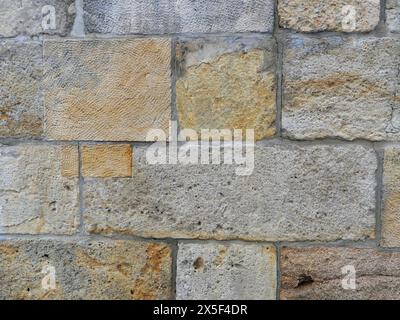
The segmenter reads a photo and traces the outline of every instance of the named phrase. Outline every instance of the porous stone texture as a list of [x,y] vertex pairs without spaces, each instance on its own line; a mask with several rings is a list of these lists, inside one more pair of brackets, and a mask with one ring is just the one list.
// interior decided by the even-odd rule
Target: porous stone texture
[[13,40],[2,40],[0,43],[0,71],[1,75],[0,80],[0,137],[40,137],[43,131],[43,105],[40,88],[43,70],[42,63],[42,47],[40,43],[32,42],[21,42]]
[[397,147],[389,147],[385,149],[384,156],[383,188],[383,203],[382,226],[382,234],[381,245],[388,247],[400,247],[400,149]]
[[273,136],[276,132],[275,122],[276,118],[276,77],[275,73],[276,51],[276,45],[274,40],[269,37],[236,38],[238,39],[216,37],[209,39],[180,40],[177,46],[177,58],[180,75],[176,85],[176,96],[179,121],[181,127],[193,129],[200,133],[201,129],[254,129],[257,140]]
[[[17,241],[0,241],[0,299],[52,300],[65,299],[107,299],[122,300],[135,299],[169,299],[171,295],[171,250],[168,245],[161,243],[130,241],[100,241],[86,240],[74,241],[42,240],[21,240]],[[55,286],[51,286],[51,276],[55,281]]]
[[177,278],[176,283],[177,299],[186,300],[269,300],[276,298],[276,251],[273,246],[207,243],[201,244],[192,244],[180,243],[179,246],[177,260]]
[[84,177],[130,177],[132,174],[132,149],[130,145],[126,144],[120,145],[86,145],[82,147],[82,173]]
[[75,232],[79,223],[79,195],[78,150],[77,146],[63,144],[59,145],[39,144],[27,144],[12,146],[0,145],[0,233],[55,234],[71,234]]
[[272,32],[274,23],[274,0],[202,0],[198,1],[184,0],[84,0],[85,24],[88,32],[99,33],[124,34],[144,33],[149,34],[180,33],[191,33],[240,32]]
[[278,7],[279,23],[282,28],[289,28],[301,32],[317,32],[326,31],[349,32],[366,32],[374,30],[378,25],[380,18],[380,0],[278,0]]
[[387,0],[386,5],[386,14],[387,24],[388,28],[391,32],[398,33],[400,32],[400,0]]
[[[0,14],[0,37],[14,37],[20,35],[26,35],[33,36],[43,34],[59,35],[64,36],[70,33],[75,17],[75,0],[2,0]],[[49,23],[50,19],[55,20],[55,28]]]
[[[400,299],[400,271],[398,267],[400,263],[400,252],[382,252],[375,249],[359,248],[335,248],[319,247],[317,248],[282,248],[281,253],[280,269],[281,273],[281,288],[280,299],[337,300],[358,300],[371,299],[375,300]],[[343,287],[343,283],[348,284],[348,272],[343,272],[342,267],[353,266],[356,272],[356,290],[352,290],[345,286]]]
[[171,48],[169,39],[154,38],[156,39],[110,39],[77,41],[73,40],[55,40],[45,41],[44,47],[45,65],[46,71],[44,84],[45,90],[45,132],[47,137],[52,140],[84,140],[107,141],[145,141],[148,129],[161,129],[168,132],[171,110],[171,72],[170,68]]
[[351,140],[360,138],[377,141],[385,139],[399,139],[400,125],[400,118],[399,113],[400,107],[398,98],[399,94],[400,40],[392,38],[360,37],[342,37],[338,36],[324,37],[316,37],[296,35],[286,37],[283,61],[284,92],[283,97],[282,128],[284,136],[293,139],[316,139],[333,137]]
[[260,143],[255,150],[254,174],[247,176],[238,176],[233,165],[147,165],[145,147],[134,148],[133,179],[85,179],[84,192],[84,220],[87,231],[93,234],[105,234],[122,233],[148,237],[163,237],[217,239],[237,239],[274,241],[281,240],[324,240],[373,238],[375,226],[375,172],[377,168],[376,154],[371,149],[358,145],[341,146],[327,145],[314,146],[278,145],[266,146]]

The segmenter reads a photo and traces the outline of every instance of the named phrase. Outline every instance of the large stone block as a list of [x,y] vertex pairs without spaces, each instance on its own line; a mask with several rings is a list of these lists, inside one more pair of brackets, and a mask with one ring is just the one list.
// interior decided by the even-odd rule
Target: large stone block
[[42,47],[40,43],[32,42],[22,42],[11,40],[0,41],[0,71],[1,75],[0,80],[0,137],[37,137],[42,135],[43,129],[43,104],[41,96],[41,85],[43,69],[42,62]]
[[206,39],[180,40],[177,46],[177,58],[179,65],[180,75],[177,80],[176,89],[176,94],[179,122],[182,128],[194,129],[199,132],[203,129],[254,129],[257,140],[273,136],[276,131],[275,123],[276,117],[276,78],[275,80],[276,45],[272,37],[232,38],[215,37]]
[[387,25],[390,31],[395,33],[399,33],[400,31],[400,0],[387,0],[386,5],[386,13]]
[[130,241],[101,241],[85,240],[64,242],[55,240],[16,240],[12,241],[0,241],[0,299],[44,299],[48,300],[53,299],[124,299],[171,299],[171,288],[171,250],[169,246],[161,243]]
[[45,80],[45,133],[50,140],[86,140],[109,141],[145,141],[148,130],[153,129],[162,129],[167,131],[170,119],[171,97],[170,61],[171,55],[170,39],[111,39],[78,41],[74,40],[46,41],[44,45],[44,51],[46,71]]
[[71,234],[75,232],[79,223],[79,193],[78,150],[77,146],[68,145],[20,144],[22,145],[10,146],[0,145],[0,233],[55,234]]
[[84,192],[84,219],[87,231],[93,234],[105,234],[122,233],[148,237],[202,238],[207,239],[238,239],[271,241],[288,240],[325,240],[374,238],[375,225],[375,172],[377,168],[377,159],[373,150],[359,145],[322,145],[318,146],[270,145],[259,144],[256,148],[254,173],[249,176],[237,176],[234,165],[150,165],[146,160],[146,147],[134,148],[133,179],[85,179]]
[[20,35],[38,35],[43,34],[60,35],[64,36],[70,33],[75,17],[75,0],[2,0],[0,6],[0,37],[14,37]]
[[280,268],[281,272],[281,286],[280,299],[335,300],[360,300],[371,299],[376,300],[399,299],[400,295],[400,252],[385,252],[364,248],[322,248],[283,248],[281,252]]
[[398,139],[400,130],[399,78],[398,73],[400,62],[400,41],[393,38],[359,37],[340,37],[336,36],[321,38],[297,35],[287,37],[285,43],[283,68],[284,84],[282,123],[284,136],[294,139],[314,139],[334,137],[350,140],[359,138],[377,141],[385,139]]
[[222,32],[272,32],[274,23],[274,0],[202,0],[198,1],[184,0],[84,0],[85,24],[88,32],[120,34],[132,34],[137,33],[152,34],[181,33],[190,32],[194,33],[205,32],[209,33]]
[[177,281],[176,285],[177,295],[177,299],[188,300],[270,300],[276,298],[276,253],[275,248],[261,245],[219,244],[214,243],[194,244],[184,244],[180,243],[177,258]]
[[280,27],[293,29],[300,32],[315,32],[328,31],[351,32],[366,32],[374,30],[380,21],[380,0],[278,0],[278,10]]

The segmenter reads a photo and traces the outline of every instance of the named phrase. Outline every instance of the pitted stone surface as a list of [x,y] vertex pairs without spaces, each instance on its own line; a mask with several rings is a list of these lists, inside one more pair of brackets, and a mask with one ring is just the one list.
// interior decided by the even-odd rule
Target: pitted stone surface
[[284,28],[289,28],[301,32],[316,32],[327,31],[350,32],[366,32],[374,30],[378,25],[380,18],[380,0],[278,0],[278,11],[280,26]]
[[276,132],[276,81],[275,77],[276,45],[273,39],[269,37],[235,38],[237,39],[216,37],[210,39],[180,40],[177,46],[177,57],[180,74],[177,80],[176,89],[177,105],[180,127],[193,129],[200,133],[202,129],[254,129],[256,141],[273,136]]
[[399,140],[400,127],[399,105],[400,81],[399,75],[400,61],[400,41],[393,38],[359,37],[340,37],[336,36],[320,38],[300,35],[288,36],[285,42],[283,68],[284,90],[282,118],[283,136],[295,139],[316,139],[334,137],[350,140],[361,138],[376,141],[387,139]]
[[387,0],[386,5],[386,14],[387,24],[390,31],[396,33],[400,33],[400,0]]
[[185,0],[84,0],[85,24],[88,32],[100,33],[125,34],[143,33],[148,34],[181,33],[198,33],[203,32],[207,33],[226,32],[272,32],[274,23],[274,0],[201,0],[197,1]]
[[15,146],[0,145],[0,233],[55,234],[71,234],[75,232],[79,223],[79,193],[78,150],[77,146],[64,144],[60,145],[36,144],[22,144]]
[[153,129],[161,129],[168,132],[171,105],[171,48],[169,39],[153,38],[155,39],[111,39],[78,41],[74,40],[58,40],[45,41],[44,50],[46,72],[44,84],[45,88],[45,132],[47,137],[52,140],[84,140],[107,141],[145,141],[148,130]]
[[33,36],[43,34],[59,35],[64,36],[68,35],[72,27],[75,16],[75,0],[2,0],[0,6],[0,37],[14,37],[20,35],[24,35]]
[[40,43],[32,42],[21,42],[13,40],[1,40],[0,45],[0,137],[38,137],[42,135],[43,129],[43,104],[41,96],[41,84],[43,71],[42,60],[42,47]]
[[85,179],[84,192],[84,219],[87,231],[93,234],[105,234],[122,233],[148,237],[161,237],[220,239],[239,239],[272,241],[285,240],[325,240],[374,238],[375,225],[375,172],[377,168],[376,154],[372,150],[359,145],[339,146],[328,145],[316,146],[275,145],[267,146],[260,144],[255,151],[255,172],[249,176],[237,176],[233,165],[149,165],[146,160],[144,147],[134,149],[133,179]]
[[112,299],[120,300],[165,299],[171,299],[171,249],[168,245],[159,243],[132,241],[100,241],[88,240],[72,241],[44,240],[19,240],[15,241],[0,241],[0,299],[56,300],[63,299],[85,300]]
[[187,244],[179,243],[177,262],[177,299],[188,300],[274,300],[276,296],[276,251],[273,246],[253,245],[203,243],[205,244]]
[[[400,252],[386,252],[365,248],[330,248],[318,247],[316,248],[283,248],[281,252],[280,268],[282,278],[280,295],[281,299],[302,300],[362,300],[369,299],[376,300],[399,299],[400,295]],[[355,271],[356,283],[356,289],[351,291],[348,276],[350,271]]]

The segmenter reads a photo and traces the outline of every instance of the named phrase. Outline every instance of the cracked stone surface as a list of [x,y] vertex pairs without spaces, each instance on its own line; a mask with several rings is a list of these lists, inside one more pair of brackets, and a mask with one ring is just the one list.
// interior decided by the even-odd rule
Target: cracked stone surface
[[[281,252],[281,258],[280,262],[282,279],[280,295],[281,299],[302,300],[333,300],[356,300],[371,299],[375,300],[400,299],[400,271],[398,267],[400,263],[400,253],[379,251],[367,248],[330,248],[318,247],[316,248],[283,248]],[[347,273],[342,273],[342,267],[353,266],[356,272],[356,290],[345,290],[341,284]]]
[[42,47],[40,43],[36,42],[22,42],[15,40],[1,40],[0,45],[0,137],[41,137],[43,130],[43,104],[40,87],[43,75],[42,56]]
[[177,299],[186,300],[267,300],[275,299],[276,295],[276,251],[273,246],[228,244],[226,245],[211,243],[198,244],[180,243],[179,246],[177,260],[177,281],[176,285],[177,295]]
[[375,172],[377,168],[376,156],[373,150],[359,145],[339,146],[330,145],[314,146],[276,145],[266,146],[260,143],[255,150],[255,170],[251,176],[237,176],[233,165],[148,165],[145,156],[147,150],[143,147],[134,148],[133,174],[132,179],[85,179],[84,192],[84,219],[87,231],[93,234],[116,234],[121,233],[147,237],[169,237],[182,238],[263,240],[268,241],[291,240],[325,240],[374,238],[375,225]]
[[278,10],[280,27],[293,29],[300,32],[320,32],[325,31],[348,32],[368,32],[374,30],[378,25],[380,18],[380,0],[278,0]]
[[170,39],[160,38],[136,39],[103,39],[78,41],[74,40],[53,40],[45,41],[44,46],[45,68],[46,72],[44,81],[45,95],[45,133],[47,138],[51,140],[137,141],[145,141],[149,129],[161,129],[168,132],[171,110],[171,50]]
[[85,24],[88,32],[98,33],[127,34],[141,33],[150,34],[179,33],[204,33],[227,32],[272,32],[274,23],[274,0],[201,0],[197,1],[185,0],[84,0]]
[[0,145],[0,233],[53,234],[71,234],[75,232],[79,223],[79,202],[78,151],[77,146],[62,144],[58,145],[40,144],[22,144],[15,146]]
[[387,0],[386,5],[386,15],[387,25],[389,30],[394,33],[400,33],[400,0]]
[[50,240],[18,240],[16,241],[0,241],[0,299],[48,300],[71,299],[97,300],[101,299],[130,300],[171,299],[171,249],[168,245],[161,243],[133,241],[91,240],[68,241]]
[[284,79],[284,88],[282,118],[283,136],[294,139],[318,139],[334,137],[348,140],[363,139],[378,141],[386,139],[399,140],[400,126],[400,54],[400,40],[393,38],[359,37],[342,37],[338,36],[317,38],[309,36],[291,35],[285,40],[283,73]]
[[[75,0],[2,0],[0,14],[0,37],[14,37],[20,35],[36,36],[42,34],[59,35],[64,36],[68,35],[71,30],[75,17]],[[50,19],[55,22],[54,26],[50,24]]]
[[275,72],[276,56],[276,43],[270,36],[264,37],[238,38],[234,39],[217,37],[204,39],[180,40],[177,46],[177,57],[180,74],[177,80],[176,89],[176,94],[179,122],[181,127],[193,129],[200,133],[202,129],[239,129],[244,130],[252,128],[255,132],[255,139],[259,140],[274,136],[276,132],[276,76]]

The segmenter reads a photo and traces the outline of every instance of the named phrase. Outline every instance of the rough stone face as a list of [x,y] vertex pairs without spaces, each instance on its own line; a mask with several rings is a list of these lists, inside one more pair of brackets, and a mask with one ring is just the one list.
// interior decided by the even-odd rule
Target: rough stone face
[[212,33],[219,32],[272,32],[274,23],[274,0],[202,0],[198,1],[184,0],[84,0],[85,24],[88,32],[102,33],[123,34],[141,33],[152,34],[177,33],[191,32],[195,33],[202,32]]
[[[47,299],[108,299],[167,299],[171,297],[171,250],[167,245],[160,243],[150,243],[134,241],[95,241],[87,240],[64,242],[52,240],[23,240],[18,241],[0,241],[0,299]],[[55,286],[50,281],[55,278]]]
[[[283,248],[281,252],[281,286],[280,299],[287,299],[335,300],[352,299],[375,299],[379,300],[394,299],[399,299],[400,295],[400,253],[396,252],[382,252],[375,249],[359,248]],[[347,272],[342,273],[342,268],[346,266],[354,266],[356,273],[356,290],[345,290],[342,285],[343,281],[347,284],[346,278]]]
[[275,241],[282,240],[324,240],[373,238],[375,223],[375,172],[378,165],[374,151],[358,145],[340,146],[327,145],[317,146],[274,145],[268,146],[259,143],[255,151],[255,172],[249,176],[237,176],[233,165],[149,165],[146,161],[144,147],[134,148],[133,179],[85,179],[84,192],[84,219],[87,231],[93,234],[123,233],[149,237],[236,239]]
[[386,13],[387,23],[388,27],[391,32],[396,32],[396,33],[400,32],[400,0],[387,0],[386,5]]
[[130,177],[132,174],[132,149],[130,145],[125,144],[123,145],[87,145],[82,147],[82,172],[84,177]]
[[0,233],[55,234],[71,234],[75,232],[79,223],[79,204],[78,151],[77,146],[65,145],[22,144],[17,146],[10,146],[0,145]]
[[11,40],[0,41],[0,71],[1,75],[0,80],[0,137],[36,137],[41,135],[43,130],[43,108],[41,96],[40,85],[42,78],[43,69],[42,64],[42,48],[39,43],[31,42],[27,42],[23,43]]
[[383,204],[382,227],[382,245],[389,247],[400,247],[400,148],[390,147],[385,150],[384,159],[383,193]]
[[320,38],[297,35],[287,37],[285,42],[284,57],[284,90],[282,119],[283,135],[295,139],[313,139],[335,137],[351,140],[359,138],[372,140],[399,139],[400,125],[400,106],[398,98],[400,87],[398,73],[400,62],[400,41],[392,38],[352,37],[332,37]]
[[229,244],[225,245],[212,243],[196,244],[184,244],[180,243],[177,258],[177,281],[176,285],[177,295],[177,299],[188,300],[268,300],[276,299],[276,251],[274,247],[270,247],[259,245],[249,245]]
[[[18,1],[14,0],[1,0],[0,23],[0,37],[14,37],[20,35],[24,35],[55,34],[64,36],[70,33],[75,17],[75,7],[74,0],[22,0]],[[55,21],[54,26],[50,21]]]
[[45,117],[46,124],[45,131],[48,138],[52,140],[85,140],[108,141],[145,141],[148,129],[161,129],[168,132],[170,113],[171,94],[170,85],[170,39],[112,39],[77,41],[72,40],[46,41],[44,45],[44,52],[46,69],[45,82]]
[[350,32],[366,32],[374,30],[378,24],[380,19],[380,0],[278,0],[278,10],[280,27],[293,29],[300,32],[316,32],[327,31]]
[[276,116],[275,43],[272,38],[244,38],[234,39],[217,37],[211,39],[181,40],[177,46],[177,59],[179,63],[178,67],[181,73],[176,85],[176,94],[179,122],[182,128],[190,128],[200,132],[201,129],[255,129],[255,138],[259,140],[274,135],[276,131],[275,122]]

